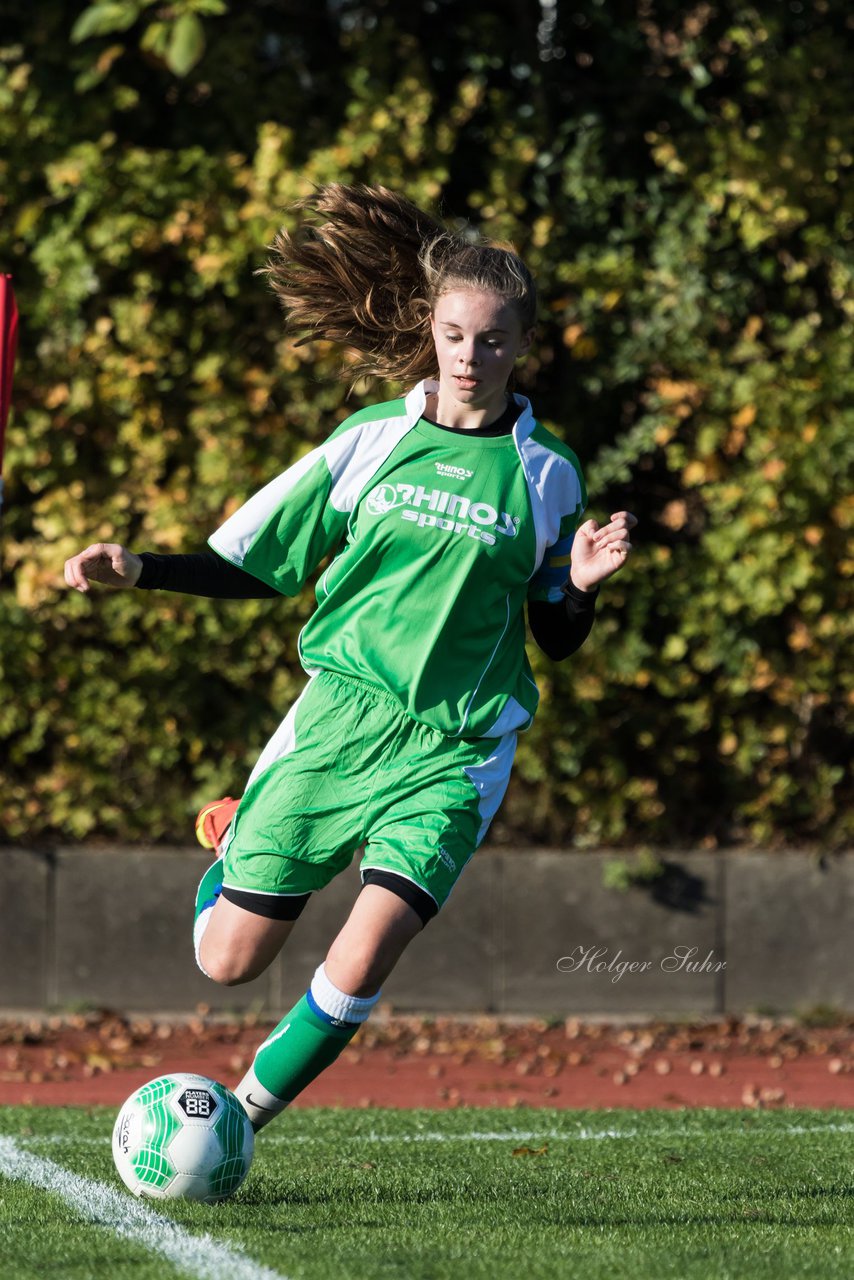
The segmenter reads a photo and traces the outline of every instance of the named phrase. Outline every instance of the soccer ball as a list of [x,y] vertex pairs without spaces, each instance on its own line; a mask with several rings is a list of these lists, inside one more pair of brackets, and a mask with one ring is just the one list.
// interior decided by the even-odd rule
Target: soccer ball
[[135,1195],[156,1198],[184,1198],[212,1203],[232,1195],[245,1180],[254,1154],[254,1134],[249,1118],[235,1095],[223,1085],[200,1075],[181,1073],[162,1076],[147,1083],[130,1096],[120,1110],[113,1129],[112,1148],[115,1165],[124,1183]]

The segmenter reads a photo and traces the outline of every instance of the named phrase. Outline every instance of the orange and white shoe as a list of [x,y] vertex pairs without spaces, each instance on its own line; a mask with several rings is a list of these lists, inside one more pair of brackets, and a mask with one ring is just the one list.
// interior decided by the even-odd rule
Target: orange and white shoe
[[203,848],[213,851],[217,857],[222,856],[222,842],[240,801],[229,796],[206,805],[198,813],[195,824],[196,838]]

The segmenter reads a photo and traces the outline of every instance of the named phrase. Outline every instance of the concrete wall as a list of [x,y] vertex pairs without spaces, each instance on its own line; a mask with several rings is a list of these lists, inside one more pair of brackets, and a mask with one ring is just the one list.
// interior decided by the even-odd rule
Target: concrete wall
[[[603,888],[603,868],[622,854],[483,850],[473,859],[443,910],[413,942],[384,988],[384,998],[396,1011],[567,1015],[712,1015],[758,1010],[794,1012],[821,1004],[854,1011],[852,924],[854,920],[854,854],[818,859],[797,852],[662,853],[667,873],[652,885],[621,891]],[[208,862],[201,850],[121,848],[36,851],[0,847],[0,1009],[64,1009],[82,1003],[125,1010],[190,1011],[202,1001],[213,1009],[278,1013],[302,993],[359,891],[358,859],[325,890],[311,899],[281,957],[262,978],[239,988],[219,988],[197,971],[191,950],[191,913],[196,885]]]

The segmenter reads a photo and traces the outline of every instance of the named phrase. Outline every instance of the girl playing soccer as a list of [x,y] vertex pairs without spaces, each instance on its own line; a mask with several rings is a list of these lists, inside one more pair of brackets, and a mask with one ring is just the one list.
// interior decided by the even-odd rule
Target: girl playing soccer
[[222,841],[222,855],[204,876],[198,892],[194,936],[198,964],[214,981],[233,985],[259,976],[278,954],[310,896],[349,864],[364,842],[360,894],[306,993],[263,1044],[236,1092],[257,1129],[270,1120],[337,1056],[368,1016],[404,948],[440,909],[486,832],[507,787],[518,732],[531,724],[539,698],[525,651],[525,609],[535,642],[556,661],[576,651],[590,632],[599,585],[625,564],[636,519],[628,511],[579,525],[587,494],[575,454],[537,422],[527,398],[507,392],[515,361],[533,342],[536,307],[535,286],[522,260],[507,250],[453,234],[410,202],[386,189],[331,184],[303,202],[304,220],[298,233],[278,235],[266,271],[294,329],[357,351],[355,372],[411,385],[406,397],[372,406],[350,416],[319,446],[258,492],[211,536],[209,552],[186,556],[137,555],[116,544],[94,544],[65,563],[66,582],[84,593],[92,581],[229,598],[295,595],[324,558],[329,561],[316,587],[317,608],[299,637],[299,656],[310,680],[256,763]]

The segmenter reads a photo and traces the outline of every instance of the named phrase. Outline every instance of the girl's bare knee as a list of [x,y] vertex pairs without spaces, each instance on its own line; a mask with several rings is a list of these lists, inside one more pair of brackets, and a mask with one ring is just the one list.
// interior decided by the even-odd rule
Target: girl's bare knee
[[226,986],[237,986],[252,980],[263,971],[263,966],[259,967],[257,961],[253,963],[221,951],[208,955],[203,942],[200,951],[202,965],[206,974],[216,983]]

